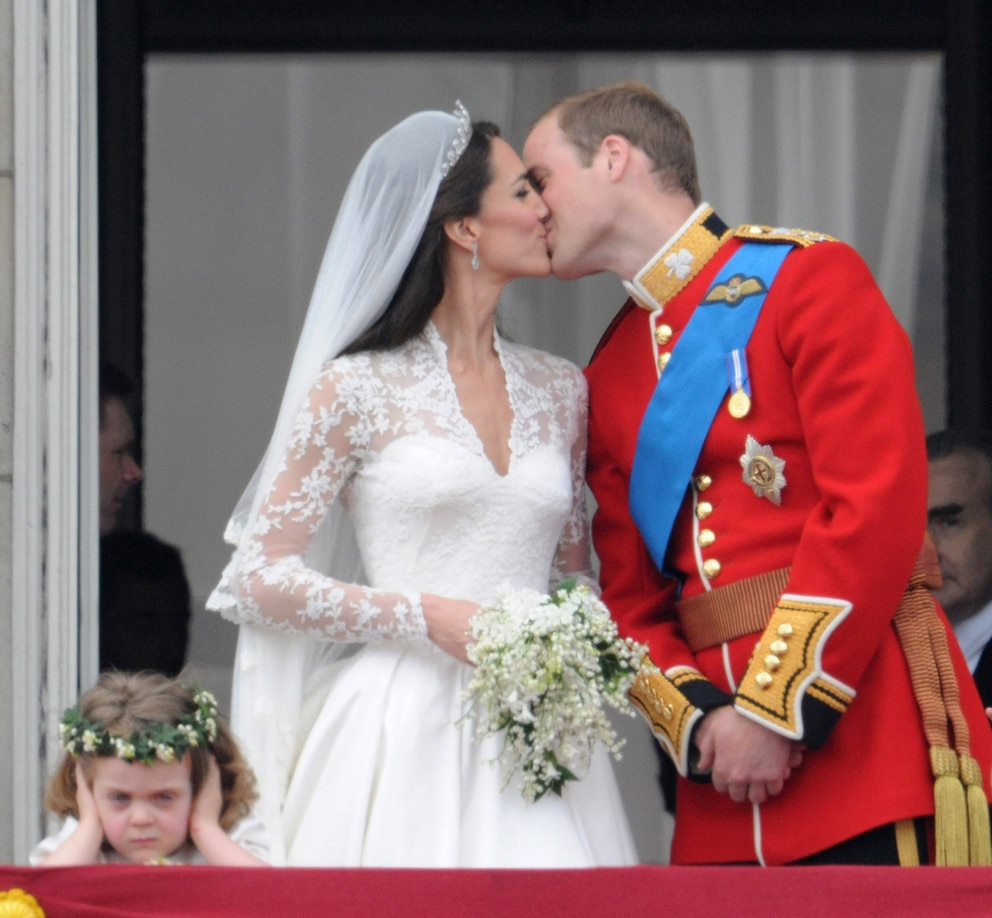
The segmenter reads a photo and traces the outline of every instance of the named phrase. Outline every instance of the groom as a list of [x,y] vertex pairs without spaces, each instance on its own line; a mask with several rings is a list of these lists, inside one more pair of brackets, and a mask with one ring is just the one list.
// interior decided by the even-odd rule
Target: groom
[[925,540],[927,464],[909,342],[861,258],[849,247],[819,233],[751,225],[731,229],[700,196],[691,134],[682,116],[647,86],[622,82],[560,101],[536,123],[524,146],[524,163],[550,212],[547,238],[554,274],[567,279],[608,270],[620,276],[630,297],[605,333],[586,372],[590,391],[588,481],[599,505],[592,525],[605,597],[623,633],[648,644],[659,672],[641,678],[631,694],[679,772],[673,863],[927,863],[935,845],[938,863],[989,863],[988,804],[992,735],[960,654],[928,589],[940,581],[932,548]]

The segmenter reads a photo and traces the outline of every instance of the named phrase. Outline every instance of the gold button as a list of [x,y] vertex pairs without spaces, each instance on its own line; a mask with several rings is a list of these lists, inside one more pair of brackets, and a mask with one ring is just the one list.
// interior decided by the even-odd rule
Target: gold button
[[781,661],[779,657],[773,654],[769,654],[765,659],[765,666],[768,671],[773,672],[777,670],[781,665]]
[[671,358],[671,352],[664,352],[658,355],[658,364],[659,370],[664,370],[667,364]]
[[778,626],[777,631],[778,635],[783,638],[786,639],[793,634],[793,626],[789,623],[783,623]]
[[703,565],[703,570],[708,579],[714,579],[719,576],[721,569],[721,563],[716,559],[707,559]]
[[766,689],[772,685],[773,681],[773,677],[767,672],[762,672],[757,674],[756,678],[756,682],[759,688]]
[[656,328],[655,333],[656,340],[659,345],[665,345],[670,341],[673,335],[673,331],[672,327],[666,324],[662,324]]
[[716,540],[716,535],[711,529],[702,529],[697,537],[697,541],[700,546],[704,548],[711,546]]
[[706,501],[702,501],[697,504],[695,513],[698,519],[703,520],[707,519],[713,512],[713,505]]
[[712,479],[709,475],[701,474],[695,477],[695,485],[698,491],[702,492],[708,489],[712,484]]
[[781,656],[787,652],[788,646],[786,642],[782,640],[777,640],[772,642],[769,648],[772,653]]
[[674,716],[674,707],[671,703],[663,706],[662,711],[663,718],[667,721],[671,721]]

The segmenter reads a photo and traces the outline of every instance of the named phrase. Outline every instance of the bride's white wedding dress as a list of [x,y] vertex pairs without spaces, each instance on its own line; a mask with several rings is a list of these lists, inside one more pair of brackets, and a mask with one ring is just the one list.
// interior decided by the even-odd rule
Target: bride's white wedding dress
[[[542,590],[571,573],[589,574],[584,494],[585,384],[577,368],[559,358],[496,339],[513,413],[509,469],[500,476],[460,407],[440,335],[431,323],[424,333],[396,351],[342,357],[329,363],[297,419],[291,449],[242,554],[238,605],[224,612],[235,620],[309,635],[324,650],[305,677],[295,756],[289,772],[281,825],[289,865],[449,867],[565,867],[636,863],[636,855],[607,752],[600,746],[588,776],[528,806],[495,764],[499,739],[476,744],[471,721],[462,724],[462,695],[473,670],[438,649],[427,637],[418,594],[431,593],[488,604],[502,584]],[[352,520],[369,586],[351,585],[316,572],[305,560],[315,528],[334,499],[341,499]],[[340,654],[343,642],[360,642],[358,653]]]

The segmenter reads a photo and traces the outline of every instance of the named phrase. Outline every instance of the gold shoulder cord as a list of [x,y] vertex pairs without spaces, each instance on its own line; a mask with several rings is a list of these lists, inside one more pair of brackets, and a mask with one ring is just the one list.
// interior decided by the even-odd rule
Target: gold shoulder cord
[[940,586],[940,574],[935,551],[928,537],[912,573],[909,586],[894,618],[894,624],[904,650],[930,750],[931,767],[934,777],[936,862],[939,866],[992,865],[992,839],[990,835],[989,810],[980,766],[971,755],[969,730],[960,703],[959,692],[944,626],[936,614],[931,590]]

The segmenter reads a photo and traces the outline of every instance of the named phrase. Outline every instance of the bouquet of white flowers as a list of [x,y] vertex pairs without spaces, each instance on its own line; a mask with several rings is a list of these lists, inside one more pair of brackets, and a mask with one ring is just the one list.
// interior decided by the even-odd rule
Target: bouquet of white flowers
[[505,774],[504,788],[518,772],[523,799],[532,803],[550,791],[560,795],[565,782],[578,779],[587,772],[595,743],[600,740],[619,760],[621,743],[605,712],[604,704],[626,714],[635,714],[625,696],[646,658],[646,648],[629,639],[620,639],[608,611],[592,589],[567,580],[551,596],[531,590],[503,591],[497,606],[487,607],[473,618],[468,656],[477,668],[464,696],[475,719],[475,737],[477,741],[506,730],[499,759]]

